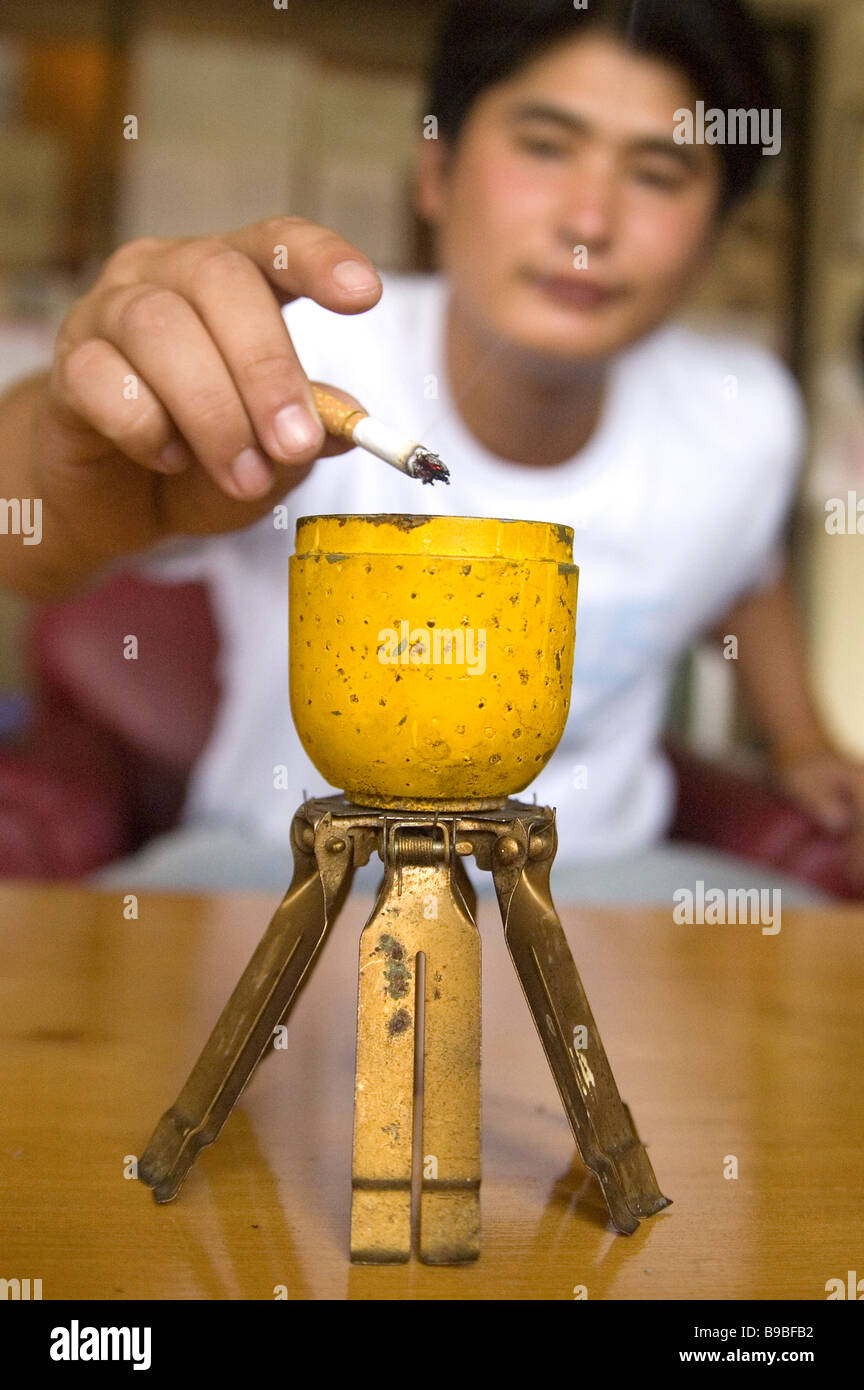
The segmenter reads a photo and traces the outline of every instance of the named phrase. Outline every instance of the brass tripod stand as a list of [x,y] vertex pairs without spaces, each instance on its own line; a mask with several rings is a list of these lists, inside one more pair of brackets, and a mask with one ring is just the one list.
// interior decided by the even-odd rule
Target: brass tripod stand
[[[419,1258],[428,1264],[473,1261],[480,1251],[479,1189],[481,1176],[480,1015],[480,941],[476,923],[476,896],[461,859],[472,853],[479,867],[492,873],[507,943],[582,1158],[600,1183],[615,1230],[628,1234],[667,1204],[626,1105],[622,1103],[550,893],[549,876],[558,841],[553,810],[510,800],[499,810],[399,811],[361,808],[340,795],[305,801],[292,823],[294,878],[174,1105],[163,1115],[139,1164],[139,1175],[161,1203],[174,1198],[198,1153],[217,1136],[288,1011],[350,889],[354,872],[377,850],[385,869],[375,906],[361,936],[351,1218],[351,1259],[363,1263],[401,1262],[410,1259],[415,1055],[418,1016],[423,1018],[422,1149],[424,1164],[419,1211]],[[422,999],[417,988],[421,956],[425,963]]]

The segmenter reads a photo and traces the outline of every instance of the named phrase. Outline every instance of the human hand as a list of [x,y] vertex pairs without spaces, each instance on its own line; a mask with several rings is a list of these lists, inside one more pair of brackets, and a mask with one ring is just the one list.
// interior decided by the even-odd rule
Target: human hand
[[[70,309],[58,333],[53,369],[35,408],[30,472],[49,519],[68,536],[70,560],[81,549],[109,559],[139,550],[173,534],[206,534],[248,526],[302,479],[320,456],[347,452],[353,445],[326,433],[314,407],[311,389],[280,313],[280,305],[304,295],[336,313],[355,314],[370,309],[380,298],[382,284],[367,257],[339,234],[298,217],[275,217],[223,235],[166,239],[143,237],[121,246],[105,264],[93,287]],[[333,273],[346,264],[355,264],[367,283],[350,287]],[[319,382],[343,400],[361,404],[335,386]]]
[[829,748],[818,751],[810,751],[787,761],[775,771],[777,784],[812,816],[825,830],[847,840],[847,866],[851,882],[864,890],[864,763],[848,758]]

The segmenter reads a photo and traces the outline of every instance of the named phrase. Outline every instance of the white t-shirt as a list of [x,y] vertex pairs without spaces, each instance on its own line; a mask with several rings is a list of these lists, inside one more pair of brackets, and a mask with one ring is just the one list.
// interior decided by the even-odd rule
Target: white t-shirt
[[442,275],[385,273],[383,297],[370,312],[348,318],[301,299],[282,310],[306,375],[349,391],[374,416],[436,450],[451,469],[451,486],[424,487],[360,450],[322,461],[284,501],[290,518],[287,532],[269,515],[240,533],[169,544],[138,559],[151,578],[208,580],[222,637],[222,703],[210,741],[193,772],[184,812],[184,822],[232,824],[287,846],[292,815],[304,796],[332,793],[302,750],[291,720],[288,687],[288,561],[294,545],[294,519],[307,514],[403,512],[505,517],[565,523],[575,528],[574,558],[580,570],[572,701],[566,732],[549,765],[520,797],[557,807],[561,860],[624,854],[657,840],[668,826],[675,802],[672,774],[657,746],[675,664],[697,636],[722,617],[741,595],[768,583],[779,569],[783,523],[792,498],[804,449],[804,418],[797,389],[788,371],[765,350],[734,338],[713,337],[668,325],[617,357],[601,422],[585,449],[561,466],[539,469],[501,460],[479,445],[456,410],[441,351],[448,284]]

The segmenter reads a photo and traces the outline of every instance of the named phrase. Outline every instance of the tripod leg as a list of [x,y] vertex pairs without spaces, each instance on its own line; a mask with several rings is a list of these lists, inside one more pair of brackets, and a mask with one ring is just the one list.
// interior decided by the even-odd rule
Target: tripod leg
[[408,921],[400,917],[398,901],[392,904],[392,873],[387,872],[374,910],[361,934],[360,951],[352,1176],[351,1260],[360,1263],[392,1263],[409,1261],[411,1249],[411,1200],[414,1100],[416,954]]
[[425,1038],[423,1098],[423,1178],[420,1201],[420,1258],[429,1263],[454,1263],[475,1259],[479,1251],[480,1119],[480,941],[457,882],[451,888],[448,845],[410,837],[403,861],[398,843],[390,855],[379,899],[361,938],[352,1197],[351,1259],[367,1263],[404,1262],[410,1258],[418,956],[425,954]]
[[481,1113],[481,949],[479,931],[460,899],[459,888],[452,892],[447,866],[441,866],[435,899],[437,918],[425,922],[425,1011],[423,1081],[422,1167],[419,1255],[424,1264],[449,1264],[477,1259],[480,1250]]
[[659,1186],[628,1109],[622,1101],[550,893],[549,876],[555,848],[554,825],[542,841],[531,843],[534,854],[529,858],[528,833],[520,820],[507,834],[506,867],[499,863],[493,870],[507,944],[565,1108],[582,1160],[598,1177],[614,1225],[620,1233],[633,1234],[641,1220],[670,1204]]
[[[156,1200],[163,1203],[174,1198],[201,1149],[215,1141],[283,1017],[289,1009],[331,923],[339,911],[353,876],[351,840],[332,838],[329,815],[322,818],[314,832],[298,812],[293,824],[294,873],[291,885],[230,998],[174,1105],[163,1115],[139,1163],[139,1178],[153,1189]],[[326,874],[318,873],[321,857],[326,861]]]

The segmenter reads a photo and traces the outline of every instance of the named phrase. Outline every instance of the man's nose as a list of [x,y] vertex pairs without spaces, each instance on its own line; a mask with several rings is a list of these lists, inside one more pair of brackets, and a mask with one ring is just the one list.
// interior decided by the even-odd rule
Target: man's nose
[[580,161],[580,167],[574,170],[561,204],[559,219],[562,240],[571,247],[584,245],[587,249],[597,251],[607,248],[614,238],[617,216],[617,183],[613,169],[607,165]]

